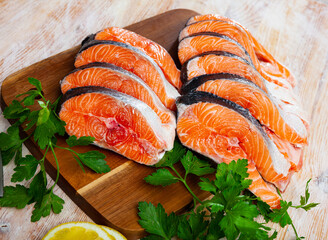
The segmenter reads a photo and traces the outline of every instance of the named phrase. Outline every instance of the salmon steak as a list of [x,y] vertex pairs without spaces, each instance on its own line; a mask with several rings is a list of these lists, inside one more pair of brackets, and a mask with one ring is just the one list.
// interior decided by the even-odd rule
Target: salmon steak
[[[268,147],[265,143],[259,144],[258,141],[265,141],[262,136],[257,135],[253,124],[238,113],[237,109],[241,110],[237,105],[227,100],[217,97],[212,94],[203,92],[193,92],[179,98],[177,102],[178,114],[177,133],[182,144],[203,155],[208,157],[217,163],[225,162],[227,164],[234,160],[248,158],[248,167],[249,179],[254,180],[249,188],[253,193],[271,206],[271,208],[280,208],[280,198],[273,186],[265,181],[260,174],[259,167],[257,161],[261,162],[273,171],[272,162],[269,164]],[[288,163],[283,167],[286,171],[288,167]],[[277,174],[277,179],[281,177],[281,174]],[[269,175],[274,173],[272,171]]]
[[88,86],[97,86],[109,88],[131,96],[145,103],[155,111],[160,118],[162,123],[173,136],[175,134],[176,122],[174,114],[163,105],[160,100],[150,87],[144,83],[141,79],[132,73],[114,65],[106,63],[92,63],[74,70],[61,81],[61,88],[63,95],[72,88]]
[[239,23],[229,18],[221,16],[214,14],[209,14],[205,15],[198,15],[190,18],[186,25],[189,25],[197,22],[209,20],[213,20],[226,22],[236,26],[244,30],[246,33],[251,43],[256,55],[260,62],[262,68],[266,68],[265,71],[273,76],[281,77],[281,73],[284,78],[285,78],[294,86],[296,85],[295,78],[291,73],[289,69],[284,66],[271,55],[256,39],[246,28]]
[[81,43],[84,44],[89,41],[96,40],[108,40],[120,42],[128,44],[142,51],[154,60],[162,70],[167,79],[172,85],[179,90],[182,84],[180,80],[180,70],[178,70],[172,58],[165,48],[154,42],[134,32],[124,29],[117,27],[110,27],[89,36]]
[[246,110],[235,103],[207,92],[195,91],[182,96],[177,101],[178,112],[177,129],[177,133],[180,140],[184,145],[204,155],[221,162],[225,159],[236,160],[242,157],[254,162],[256,168],[264,180],[274,184],[283,192],[289,182],[291,174],[289,171],[291,167],[290,163],[285,159],[284,155],[280,153],[274,142],[270,139],[256,119]]
[[193,78],[198,76],[207,74],[228,73],[232,74],[239,75],[253,82],[263,90],[268,92],[265,81],[258,73],[255,69],[251,67],[246,60],[236,55],[226,52],[213,52],[200,54],[190,59],[183,64],[181,70],[181,78],[184,84],[185,83]]
[[66,92],[63,97],[59,114],[60,119],[66,122],[65,128],[67,133],[79,137],[86,136],[90,136],[95,138],[94,144],[100,147],[114,151],[130,159],[142,164],[152,165],[158,162],[162,157],[166,151],[173,148],[174,134],[172,137],[162,125],[162,122],[155,112],[146,104],[141,101],[130,96],[108,88],[92,86],[87,87],[82,87],[74,88]]
[[[270,96],[252,82],[247,79],[235,75],[227,74],[213,74],[211,75],[202,75],[194,78],[183,86],[182,92],[187,92],[194,90],[208,92],[212,93],[218,96],[229,100],[249,110],[253,117],[254,117],[263,125],[264,125],[271,130],[282,139],[294,144],[305,144],[307,141],[306,135],[307,131],[302,121],[298,117],[299,124],[295,124],[295,120],[288,117],[285,112],[280,109],[274,102]],[[300,125],[303,128],[299,128]]]
[[175,100],[179,95],[177,91],[166,79],[162,71],[154,61],[148,55],[136,48],[124,43],[112,41],[91,41],[83,45],[76,57],[75,64],[77,68],[90,63],[99,62],[104,62],[112,64],[122,68],[133,73],[143,80],[155,93],[160,99],[164,106],[172,110],[176,109]]
[[181,74],[181,78],[184,83],[188,82],[193,78],[208,74],[228,73],[231,74],[238,75],[249,80],[261,88],[265,93],[269,94],[276,104],[278,106],[285,112],[286,117],[290,123],[294,122],[298,129],[303,129],[302,136],[306,135],[303,130],[308,127],[308,122],[307,117],[303,110],[300,107],[299,100],[292,90],[274,84],[263,79],[253,66],[249,65],[246,60],[236,55],[226,52],[211,52],[207,53],[203,53],[190,59],[182,65]]
[[179,37],[179,41],[188,36],[192,34],[205,32],[210,33],[212,32],[221,34],[226,36],[236,41],[245,48],[249,55],[251,59],[253,64],[258,72],[268,81],[272,82],[280,86],[287,88],[292,88],[291,84],[285,76],[278,71],[274,71],[274,74],[265,71],[271,68],[267,67],[262,69],[261,64],[255,53],[254,49],[248,36],[246,32],[240,27],[227,22],[222,21],[208,20],[201,21],[196,22],[186,26],[180,33]]
[[196,33],[182,39],[179,44],[178,49],[178,56],[181,64],[184,64],[187,60],[202,53],[217,51],[222,51],[231,53],[236,55],[246,60],[251,63],[250,57],[247,51],[237,42],[231,39],[224,35],[212,33]]

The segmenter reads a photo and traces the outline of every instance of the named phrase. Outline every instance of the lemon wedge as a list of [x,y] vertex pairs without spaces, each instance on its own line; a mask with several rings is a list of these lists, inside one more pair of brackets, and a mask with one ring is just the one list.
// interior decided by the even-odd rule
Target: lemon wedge
[[120,240],[122,239],[127,240],[124,236],[115,230],[104,226],[100,226],[96,224],[88,222],[70,222],[68,223],[61,224],[53,228],[44,236],[43,240],[100,240]]

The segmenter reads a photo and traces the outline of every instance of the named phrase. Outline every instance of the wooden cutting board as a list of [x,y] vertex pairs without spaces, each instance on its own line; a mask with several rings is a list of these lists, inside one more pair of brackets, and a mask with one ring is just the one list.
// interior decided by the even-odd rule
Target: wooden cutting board
[[[146,201],[154,204],[161,203],[168,212],[174,211],[178,212],[184,210],[193,200],[182,184],[175,184],[164,188],[151,186],[142,179],[152,173],[154,168],[135,163],[115,153],[92,146],[74,148],[78,152],[84,152],[97,149],[106,155],[106,160],[112,171],[106,174],[97,174],[87,169],[85,174],[81,169],[70,153],[61,149],[56,149],[56,153],[59,158],[60,176],[58,184],[72,199],[72,200],[98,224],[104,224],[115,228],[131,239],[138,238],[145,233],[138,223],[137,208],[138,201]],[[6,107],[18,94],[28,91],[32,88],[28,81],[28,77],[38,78],[42,84],[45,98],[54,101],[60,94],[59,81],[67,74],[74,69],[74,60],[80,45],[16,72],[5,79],[2,86],[2,108]],[[178,62],[177,51],[177,43],[178,34],[190,17],[196,15],[195,11],[179,9],[167,12],[129,26],[125,29],[132,30],[158,43],[167,49],[177,63]],[[56,178],[56,164],[52,155],[47,153],[46,162],[46,169],[52,178]],[[33,141],[27,141],[26,145],[32,154],[38,158],[42,157],[42,152]],[[190,184],[197,195],[202,199],[207,197],[206,193],[201,191],[197,186],[197,178],[190,178]],[[60,137],[57,145],[66,146],[65,139]]]

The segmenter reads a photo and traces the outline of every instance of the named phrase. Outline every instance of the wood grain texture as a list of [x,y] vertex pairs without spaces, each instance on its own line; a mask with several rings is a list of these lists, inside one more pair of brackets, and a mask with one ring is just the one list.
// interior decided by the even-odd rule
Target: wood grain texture
[[[326,105],[328,98],[328,78],[327,74],[328,64],[328,52],[327,48],[328,30],[328,10],[327,1],[299,0],[286,1],[282,0],[237,0],[233,1],[215,0],[197,1],[193,0],[165,1],[156,0],[124,1],[117,0],[107,1],[66,1],[62,0],[46,1],[13,1],[5,0],[0,3],[0,34],[0,80],[22,68],[77,45],[85,36],[108,26],[125,26],[171,9],[180,8],[188,8],[204,14],[209,13],[215,13],[234,18],[249,29],[262,44],[280,60],[291,69],[298,81],[298,90],[311,122],[309,145],[304,154],[304,165],[302,171],[294,175],[288,189],[283,195],[286,200],[299,201],[299,195],[303,193],[304,187],[307,179],[312,177],[314,181],[310,184],[311,200],[321,203],[317,208],[307,213],[302,211],[291,211],[291,216],[299,233],[309,239],[328,239],[328,224],[327,220],[328,208],[328,160],[326,162],[328,138],[326,132],[328,128],[328,109]],[[33,205],[23,210],[0,208],[0,223],[8,227],[0,227],[0,239],[40,239],[51,228],[60,223],[75,220],[91,220],[57,187],[55,192],[65,199],[64,211],[59,215],[52,215],[36,223],[29,222]],[[277,225],[273,226],[279,230],[278,239],[295,239],[292,229],[280,229]],[[13,164],[5,166],[5,185],[10,185],[10,177],[13,172]],[[0,124],[0,130],[7,128],[8,124],[1,115]]]

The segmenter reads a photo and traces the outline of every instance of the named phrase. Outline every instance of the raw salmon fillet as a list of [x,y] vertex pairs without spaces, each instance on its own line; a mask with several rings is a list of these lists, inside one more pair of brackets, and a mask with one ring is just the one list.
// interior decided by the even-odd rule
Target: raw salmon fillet
[[[253,161],[248,160],[247,173],[249,174],[248,179],[252,179],[252,183],[249,187],[249,190],[255,195],[259,197],[263,201],[267,203],[272,209],[276,209],[281,207],[280,204],[281,197],[280,197],[275,188],[272,184],[265,182],[257,170]],[[225,162],[229,164],[230,161]]]
[[83,43],[83,44],[91,40],[109,40],[113,41],[122,42],[130,45],[137,48],[142,51],[154,60],[162,70],[167,79],[172,85],[179,90],[182,84],[180,80],[180,70],[178,70],[172,58],[168,52],[164,48],[158,44],[134,32],[124,29],[116,27],[110,27],[88,37]]
[[176,121],[174,114],[163,105],[157,96],[148,85],[147,85],[138,77],[132,73],[114,65],[106,63],[92,63],[76,69],[65,77],[61,82],[61,89],[63,93],[66,93],[69,89],[86,86],[99,86],[109,88],[131,96],[142,101],[152,108],[160,118],[163,124],[172,135],[175,136]]
[[184,83],[191,80],[192,78],[208,74],[228,73],[238,75],[251,81],[272,97],[277,106],[278,106],[284,111],[289,123],[293,123],[296,129],[304,129],[300,132],[303,137],[307,135],[303,130],[308,128],[308,122],[307,117],[303,110],[299,107],[300,105],[297,96],[293,93],[292,89],[287,89],[264,80],[254,67],[248,64],[247,61],[233,54],[225,52],[210,52],[201,54],[190,59],[183,64],[181,71],[181,78]]
[[211,20],[223,21],[231,24],[243,29],[246,33],[252,45],[256,55],[260,62],[262,68],[266,68],[265,71],[273,76],[281,76],[281,74],[294,86],[296,85],[295,78],[291,73],[289,69],[284,66],[271,55],[254,37],[249,31],[249,30],[244,27],[239,23],[229,18],[221,16],[214,14],[208,14],[206,15],[200,15],[191,17],[188,21],[186,25],[194,24],[193,23],[202,21]]
[[[286,140],[294,144],[305,144],[307,141],[306,135],[307,131],[300,118],[298,119],[301,123],[295,125],[295,121],[288,123],[289,119],[285,112],[281,110],[279,106],[276,105],[269,95],[252,82],[244,78],[235,75],[225,74],[215,74],[211,75],[202,75],[187,82],[183,87],[182,92],[188,92],[192,90],[203,91],[212,93],[218,96],[229,100],[249,110],[252,115],[263,125],[270,129],[283,140]],[[302,129],[297,127],[301,125]]]
[[218,52],[203,53],[190,59],[182,65],[181,74],[181,78],[184,83],[195,77],[206,74],[228,73],[239,75],[250,80],[262,89],[262,90],[267,91],[266,85],[264,81],[254,68],[251,67],[246,60],[236,55],[226,52],[222,52],[218,51]]
[[111,41],[91,41],[83,45],[76,57],[75,63],[75,67],[80,67],[87,64],[95,62],[105,62],[113,64],[133,73],[142,79],[156,94],[164,105],[171,110],[175,110],[175,99],[180,95],[177,91],[166,79],[162,71],[154,61],[148,55],[136,48],[124,43]]
[[[283,192],[289,181],[290,175],[289,170],[291,166],[290,164],[279,151],[273,142],[267,135],[258,122],[250,113],[239,105],[210,93],[198,91],[181,96],[178,100],[179,107],[178,112],[177,133],[182,143],[187,145],[193,146],[198,145],[200,149],[200,153],[206,152],[210,155],[214,155],[218,158],[223,157],[227,155],[233,157],[242,151],[246,154],[246,158],[254,162],[258,171],[265,180],[274,184]],[[207,149],[211,143],[215,145],[215,149]],[[199,142],[203,137],[207,142]],[[182,121],[184,116],[186,116],[186,121]]]
[[255,52],[251,42],[246,32],[240,27],[227,22],[222,21],[208,20],[203,20],[205,21],[196,22],[186,26],[181,32],[179,36],[180,42],[184,38],[192,34],[206,32],[212,32],[221,34],[226,36],[236,41],[246,49],[252,60],[252,64],[254,65],[256,69],[266,80],[289,89],[292,88],[291,83],[292,82],[288,82],[289,78],[288,78],[278,71],[274,71],[274,75],[272,72],[267,72],[265,71],[271,68],[265,68],[261,67],[261,64]]
[[238,106],[229,101],[204,92],[193,92],[179,98],[177,102],[178,112],[177,133],[182,144],[210,158],[218,163],[224,162],[227,163],[238,159],[247,158],[249,163],[248,168],[249,177],[253,182],[249,189],[256,195],[269,204],[273,208],[279,207],[280,197],[272,186],[262,179],[268,177],[276,184],[280,181],[288,181],[288,163],[281,163],[286,175],[276,172],[273,159],[270,154],[277,155],[269,149],[272,144],[268,143],[252,122],[237,112]]
[[286,140],[282,139],[269,129],[267,127],[263,126],[263,130],[267,133],[268,137],[272,140],[277,147],[280,153],[282,153],[286,159],[290,162],[291,165],[290,172],[297,172],[302,168],[303,162],[303,146],[301,145],[297,145],[293,144]]
[[246,50],[237,42],[231,39],[224,35],[218,34],[212,33],[214,34],[204,33],[197,33],[189,36],[185,38],[179,43],[178,50],[178,56],[182,65],[188,60],[193,57],[202,53],[216,51],[222,51],[231,53],[236,55],[246,60],[251,63],[250,57]]
[[130,159],[143,164],[150,165],[154,164],[160,160],[166,150],[172,149],[174,138],[170,139],[166,130],[162,126],[160,119],[150,107],[141,101],[130,96],[111,89],[91,86],[93,87],[82,87],[71,89],[64,94],[59,115],[60,119],[66,122],[66,132],[70,135],[74,135],[78,137],[85,136],[91,136],[95,138],[95,144],[100,147],[112,150]]

